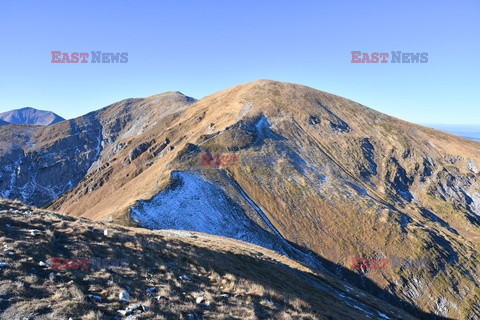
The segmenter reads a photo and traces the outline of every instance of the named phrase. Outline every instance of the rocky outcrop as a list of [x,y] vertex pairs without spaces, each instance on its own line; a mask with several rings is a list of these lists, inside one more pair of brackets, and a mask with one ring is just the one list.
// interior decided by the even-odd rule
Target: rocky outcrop
[[[101,151],[101,136],[102,128],[98,120],[92,116],[88,116],[79,121],[70,120],[61,124],[61,129],[69,134],[57,135],[56,128],[52,127],[33,131],[28,137],[29,141],[21,144],[16,144],[10,149],[0,152],[0,194],[4,198],[19,199],[25,203],[41,207],[57,198],[66,191],[79,183],[86,174],[90,167],[98,157]],[[18,126],[8,126],[2,128],[4,135],[22,129]],[[47,141],[49,135],[53,138]]]

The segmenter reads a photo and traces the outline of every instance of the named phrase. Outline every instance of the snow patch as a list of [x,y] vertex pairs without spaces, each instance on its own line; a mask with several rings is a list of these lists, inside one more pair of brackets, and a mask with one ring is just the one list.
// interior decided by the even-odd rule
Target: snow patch
[[176,171],[172,173],[172,186],[168,189],[159,193],[149,201],[140,201],[138,205],[131,208],[131,217],[142,226],[151,229],[173,229],[194,231],[223,236],[245,241],[275,250],[273,237],[249,219],[244,213],[242,208],[229,198],[219,187],[212,184],[196,174]]
[[20,156],[20,158],[16,160],[13,166],[8,166],[4,167],[7,169],[7,168],[11,170],[9,188],[1,192],[0,194],[2,198],[8,198],[13,190],[15,186],[17,179],[17,173],[20,167],[21,161],[22,163],[22,159]]
[[467,161],[467,166],[470,171],[476,174],[480,172],[479,171],[476,166],[474,161],[470,160]]

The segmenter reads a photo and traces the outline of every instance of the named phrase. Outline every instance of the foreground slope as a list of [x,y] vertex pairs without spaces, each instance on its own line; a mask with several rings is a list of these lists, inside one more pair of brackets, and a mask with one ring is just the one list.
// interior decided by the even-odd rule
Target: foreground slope
[[[268,250],[242,242],[198,233],[171,231],[152,232],[144,229],[120,227],[110,223],[94,223],[83,219],[77,220],[51,212],[39,211],[16,202],[0,200],[0,243],[5,249],[0,256],[0,318],[5,319],[75,319],[122,318],[129,315],[129,309],[139,319],[255,319],[264,318],[287,319],[415,319],[409,315],[385,303],[326,274],[318,273]],[[100,257],[111,259],[125,258],[129,267],[123,269],[86,269],[56,270],[51,268],[52,257],[61,257],[66,259]]]

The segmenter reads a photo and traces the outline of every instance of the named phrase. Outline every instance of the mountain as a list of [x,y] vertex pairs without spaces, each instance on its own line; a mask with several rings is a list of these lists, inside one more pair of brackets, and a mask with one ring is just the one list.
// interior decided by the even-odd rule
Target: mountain
[[[16,202],[0,200],[0,227],[4,249],[0,262],[2,297],[0,301],[0,318],[5,319],[67,319],[71,317],[77,319],[120,319],[122,315],[140,319],[223,319],[227,316],[232,319],[373,319],[416,319],[400,309],[393,307],[361,290],[345,285],[330,275],[313,271],[272,251],[239,241],[205,234],[172,230],[150,231],[144,229],[121,227],[112,223],[95,223],[25,206]],[[121,265],[106,267],[103,259],[122,260]],[[64,258],[72,269],[56,269],[61,265],[65,267]],[[89,259],[80,265],[72,259]]]
[[24,108],[0,113],[0,119],[6,122],[13,124],[21,124],[44,125],[49,125],[63,121],[64,119],[56,114],[49,111],[39,110],[29,107]]
[[2,120],[0,120],[0,126],[3,125],[8,125],[9,123]]
[[106,147],[110,146],[114,141],[123,140],[125,145],[149,126],[153,126],[158,119],[188,106],[193,100],[178,93],[167,93],[145,99],[128,99],[78,118],[47,126],[0,126],[0,136],[10,138],[0,139],[0,197],[22,200],[24,203],[42,206],[52,201],[84,179],[89,171],[95,169],[102,151]]
[[[143,99],[128,99],[82,117],[45,127],[17,126],[0,126],[0,136],[10,137],[0,142],[0,183],[0,195],[74,216],[154,229],[173,229],[203,232],[245,241],[270,249],[367,292],[422,319],[433,318],[480,318],[479,256],[480,226],[480,160],[479,143],[391,117],[344,98],[300,85],[263,80],[233,87],[196,101],[179,93],[167,93]],[[241,158],[236,165],[202,166],[202,157],[206,154]],[[394,268],[392,263],[382,270],[367,262],[376,259],[402,261],[402,266]],[[270,165],[252,166],[246,159],[253,156],[257,159],[270,157],[276,161]],[[364,259],[358,268],[351,268],[355,256]],[[413,261],[425,261],[425,268],[419,268]]]

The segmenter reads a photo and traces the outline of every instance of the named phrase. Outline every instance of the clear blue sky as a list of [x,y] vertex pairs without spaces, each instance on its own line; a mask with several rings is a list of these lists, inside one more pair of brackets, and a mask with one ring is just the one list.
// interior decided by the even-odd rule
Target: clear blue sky
[[[0,5],[0,112],[27,106],[51,110],[67,118],[78,116],[128,97],[143,97],[167,91],[180,91],[187,95],[199,98],[238,84],[259,79],[270,79],[299,83],[346,97],[396,117],[418,123],[480,124],[480,1],[283,1],[27,1],[1,0]],[[429,61],[425,64],[354,64],[350,63],[352,50],[388,52],[395,50],[407,52],[428,52]],[[70,53],[97,50],[108,52],[128,52],[129,61],[125,64],[54,64],[50,62],[52,49]]]

